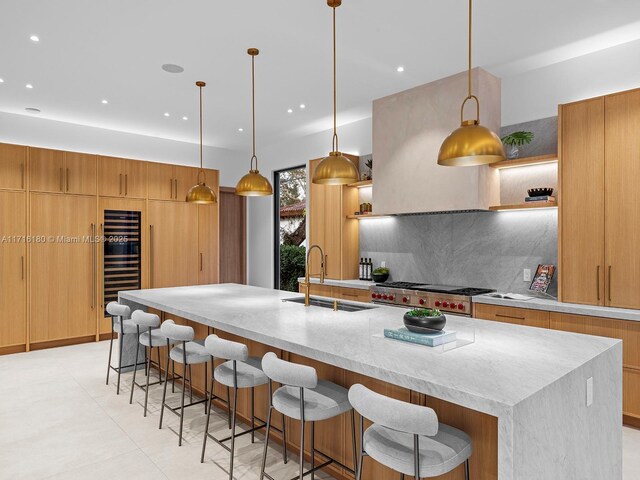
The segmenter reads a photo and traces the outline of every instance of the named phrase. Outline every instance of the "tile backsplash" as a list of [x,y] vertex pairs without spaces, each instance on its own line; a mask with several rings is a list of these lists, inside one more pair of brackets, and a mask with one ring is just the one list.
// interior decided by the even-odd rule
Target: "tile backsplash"
[[[552,209],[530,211],[482,212],[400,216],[360,221],[360,257],[371,257],[376,268],[383,260],[390,269],[390,280],[412,281],[489,288],[504,292],[527,293],[530,282],[523,281],[523,269],[528,268],[533,275],[538,264],[557,264],[557,209]],[[548,293],[557,296],[557,280],[555,277]]]

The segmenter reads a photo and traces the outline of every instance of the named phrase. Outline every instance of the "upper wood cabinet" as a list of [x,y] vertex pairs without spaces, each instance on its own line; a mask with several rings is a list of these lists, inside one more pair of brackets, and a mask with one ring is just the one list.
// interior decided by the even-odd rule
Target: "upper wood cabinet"
[[560,208],[559,219],[560,229],[559,242],[560,264],[559,272],[560,292],[563,301],[583,304],[604,305],[604,202],[605,198],[604,181],[604,98],[600,98],[560,106],[559,117],[560,148],[559,153],[559,182]]
[[26,186],[27,148],[23,146],[7,144],[0,144],[0,189],[24,190]]
[[640,190],[637,186],[640,170],[640,89],[561,106],[559,111],[560,127],[560,212],[559,255],[560,297],[561,301],[640,309],[640,220]]
[[148,163],[149,187],[149,199],[160,200],[168,200],[185,201],[187,193],[191,187],[197,183],[198,169],[192,167],[188,167],[156,163]]
[[640,190],[638,183],[640,176],[640,89],[629,92],[607,96],[605,100],[605,193],[605,232],[606,286],[606,304],[624,308],[640,308]]
[[96,156],[87,154],[37,148],[29,148],[30,164],[30,190],[38,192],[96,195]]
[[[325,256],[325,275],[331,279],[358,279],[358,221],[353,219],[347,219],[347,215],[352,215],[358,208],[358,193],[357,188],[345,186],[332,186],[313,184],[311,179],[320,159],[309,161],[308,174],[308,205],[307,220],[309,224],[309,234],[308,249],[312,244],[317,244],[323,249]],[[320,271],[319,258],[317,252],[312,252],[310,259],[310,265],[311,273],[316,274]],[[347,156],[358,165],[358,157]]]
[[108,157],[100,156],[98,161],[99,163],[99,196],[110,196],[134,198],[147,198],[147,163],[145,162],[114,157]]
[[26,235],[27,229],[26,200],[26,193],[5,191],[0,193],[0,238],[6,237],[19,237],[0,241],[0,347],[26,345],[26,314],[27,306],[26,243],[22,237]]
[[[175,199],[179,201],[185,201],[188,192],[192,187],[198,183],[198,168],[181,166],[175,166],[174,169],[175,189],[176,195]],[[212,170],[204,170],[205,183],[216,190],[218,184],[217,173],[215,177],[211,174]]]

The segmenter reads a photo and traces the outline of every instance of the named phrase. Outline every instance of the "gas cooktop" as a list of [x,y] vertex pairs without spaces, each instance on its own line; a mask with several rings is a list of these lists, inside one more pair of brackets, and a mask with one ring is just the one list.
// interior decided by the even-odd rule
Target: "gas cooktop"
[[446,285],[426,284],[413,282],[394,282],[380,283],[376,284],[377,287],[403,289],[406,290],[413,290],[425,292],[444,293],[455,295],[472,296],[484,294],[492,292],[496,290],[489,289]]

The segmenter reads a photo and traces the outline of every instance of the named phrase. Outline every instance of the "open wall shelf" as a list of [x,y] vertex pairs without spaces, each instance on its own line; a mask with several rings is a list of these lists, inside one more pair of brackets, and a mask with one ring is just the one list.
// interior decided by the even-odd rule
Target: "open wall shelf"
[[547,155],[537,156],[503,160],[503,161],[490,164],[490,167],[498,169],[511,168],[550,163],[554,163],[558,161],[558,154],[549,154]]

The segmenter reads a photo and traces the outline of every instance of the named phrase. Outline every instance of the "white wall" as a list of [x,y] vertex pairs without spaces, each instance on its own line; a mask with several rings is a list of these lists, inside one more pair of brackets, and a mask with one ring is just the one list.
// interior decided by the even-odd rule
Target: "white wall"
[[[248,283],[256,286],[273,287],[274,269],[274,197],[255,197],[248,200],[248,230],[247,249]],[[295,139],[266,148],[259,152],[261,173],[271,180],[273,179],[273,171],[305,164],[310,160],[328,155],[331,148],[332,131],[328,130],[323,132]],[[363,155],[371,153],[372,143],[371,134],[372,130],[370,117],[338,128],[341,152]]]
[[[28,116],[0,112],[0,142],[27,145],[48,148],[89,153],[192,166],[199,166],[199,146],[195,144],[98,128]],[[220,170],[220,184],[226,186],[235,186],[241,169],[248,164],[249,157],[245,153],[219,148],[206,146],[203,151],[204,167]]]

